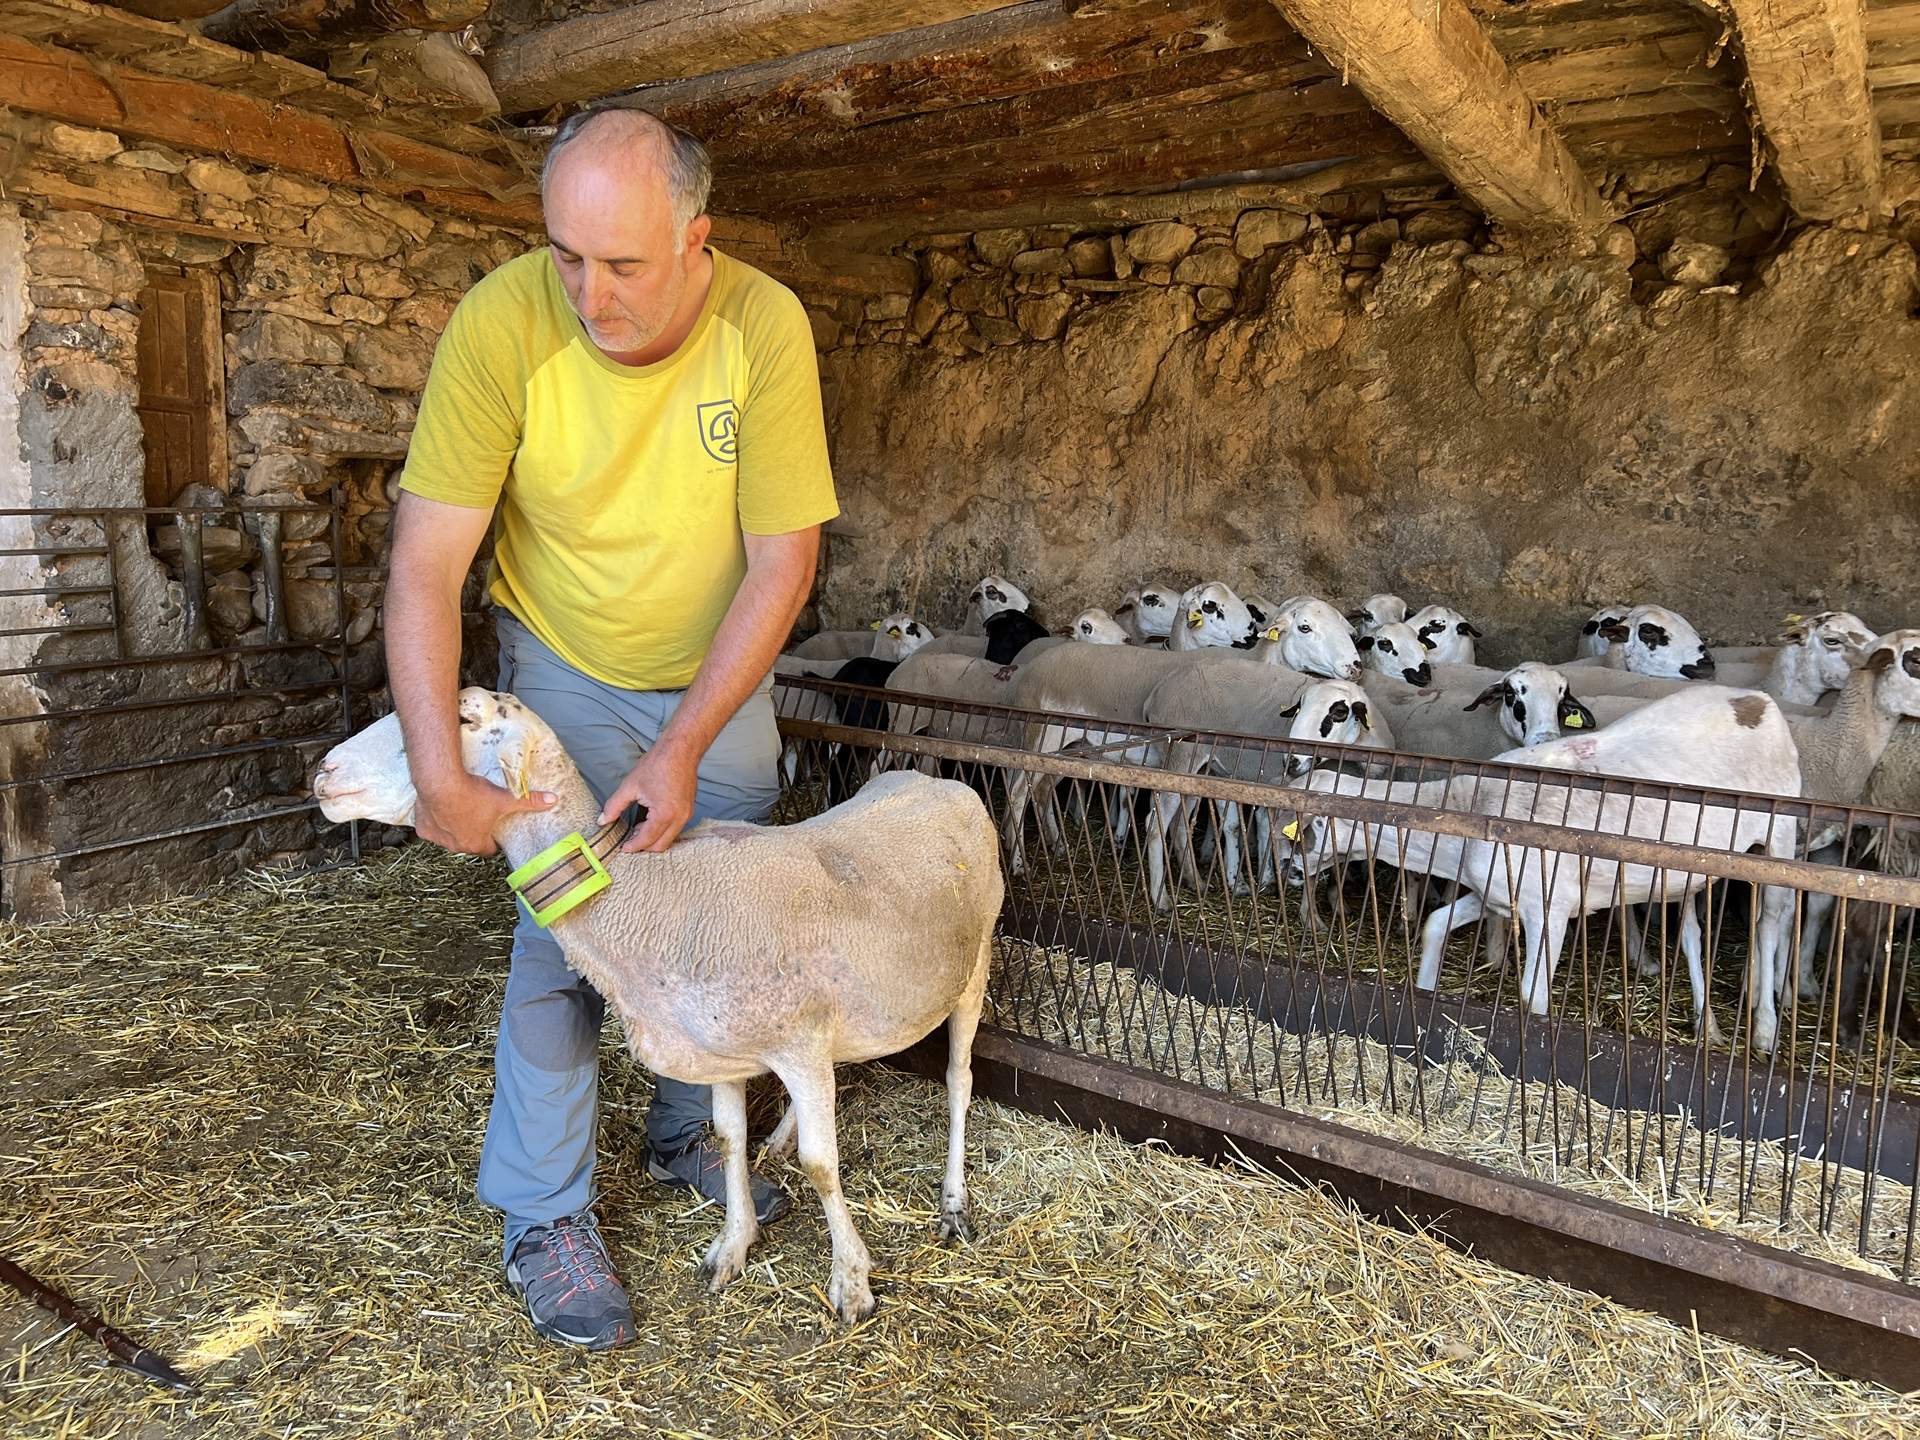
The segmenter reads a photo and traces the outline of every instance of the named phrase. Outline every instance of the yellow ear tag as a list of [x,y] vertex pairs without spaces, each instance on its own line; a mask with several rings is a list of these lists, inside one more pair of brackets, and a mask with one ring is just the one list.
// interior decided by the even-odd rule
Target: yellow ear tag
[[881,622],[877,620],[871,623],[870,629],[877,631],[881,628]]
[[524,748],[519,755],[514,773],[511,778],[509,787],[516,798],[526,798],[529,792],[528,756]]
[[1566,728],[1575,729],[1584,728],[1584,720],[1579,714],[1575,713],[1567,716],[1563,722]]
[[1296,819],[1281,828],[1280,834],[1290,841],[1295,841],[1299,838],[1300,822]]
[[1281,632],[1279,626],[1271,626],[1264,633],[1264,638],[1271,642],[1278,642],[1281,637]]
[[1198,628],[1203,622],[1203,617],[1202,612],[1196,609],[1189,612],[1188,621],[1190,628]]

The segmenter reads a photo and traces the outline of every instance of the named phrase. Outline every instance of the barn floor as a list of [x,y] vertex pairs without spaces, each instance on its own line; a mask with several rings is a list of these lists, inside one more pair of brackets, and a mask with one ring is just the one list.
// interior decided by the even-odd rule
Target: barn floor
[[1377,1430],[1394,1435],[1893,1435],[1920,1431],[1920,1404],[1462,1257],[1436,1242],[1375,1225],[1319,1194],[979,1105],[970,1146],[978,1242],[944,1249],[930,1238],[945,1124],[937,1090],[886,1071],[847,1076],[841,1127],[849,1195],[880,1267],[881,1310],[851,1333],[827,1319],[825,1229],[809,1199],[763,1241],[747,1278],[715,1299],[693,1273],[718,1216],[648,1182],[634,1159],[646,1081],[623,1060],[607,1066],[602,1217],[642,1312],[642,1342],[601,1357],[559,1351],[534,1338],[498,1277],[496,1220],[472,1198],[509,911],[496,862],[461,861],[420,845],[324,876],[254,877],[211,896],[0,936],[0,1249],[203,1378],[200,1397],[179,1399],[100,1367],[97,1347],[12,1297],[0,1298],[0,1431],[7,1439],[748,1434],[1266,1436]]

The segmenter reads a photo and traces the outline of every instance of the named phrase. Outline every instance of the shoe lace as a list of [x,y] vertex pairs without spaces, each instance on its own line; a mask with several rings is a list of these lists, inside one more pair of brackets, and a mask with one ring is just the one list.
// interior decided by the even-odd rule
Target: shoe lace
[[542,1250],[571,1285],[579,1290],[594,1291],[613,1281],[611,1262],[593,1216],[559,1217],[539,1238]]

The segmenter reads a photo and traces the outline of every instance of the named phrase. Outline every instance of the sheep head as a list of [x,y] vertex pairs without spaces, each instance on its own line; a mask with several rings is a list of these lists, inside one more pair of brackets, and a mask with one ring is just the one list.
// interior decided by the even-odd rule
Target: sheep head
[[[398,715],[392,713],[332,748],[316,769],[311,788],[327,820],[337,822],[358,819],[399,826],[412,825],[417,801]],[[533,778],[546,770],[547,750],[558,745],[548,726],[514,696],[469,686],[459,695],[460,737],[464,769],[520,796],[541,785]]]

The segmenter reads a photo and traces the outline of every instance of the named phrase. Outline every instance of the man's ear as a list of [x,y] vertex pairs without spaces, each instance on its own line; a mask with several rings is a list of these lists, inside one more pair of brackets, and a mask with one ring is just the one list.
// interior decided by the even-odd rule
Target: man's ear
[[696,254],[705,246],[712,230],[712,220],[710,215],[702,214],[694,219],[688,226],[685,232],[685,244],[688,255]]

